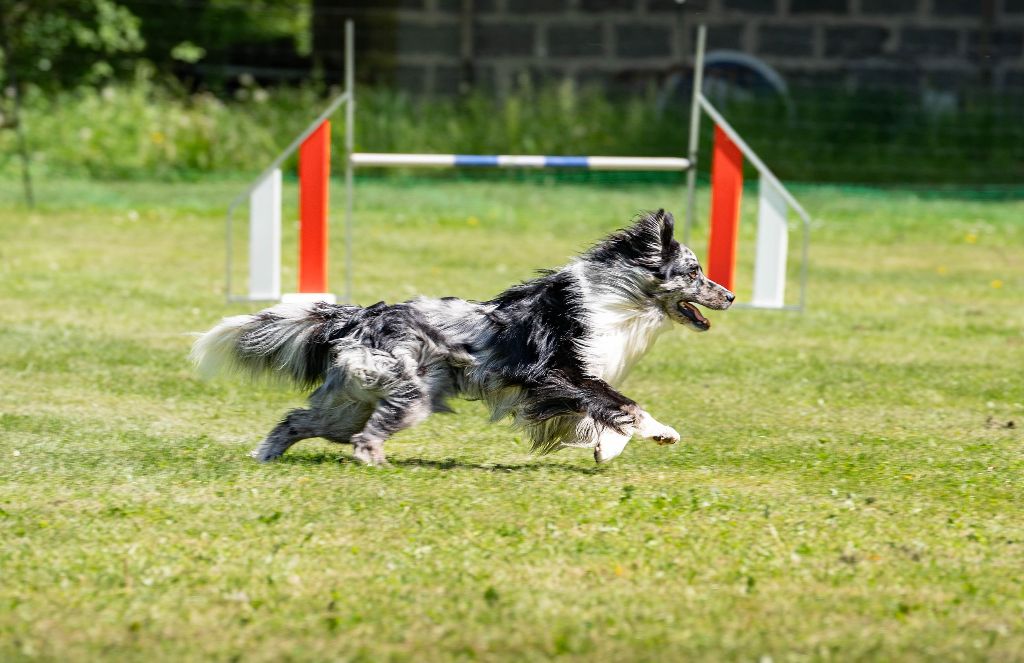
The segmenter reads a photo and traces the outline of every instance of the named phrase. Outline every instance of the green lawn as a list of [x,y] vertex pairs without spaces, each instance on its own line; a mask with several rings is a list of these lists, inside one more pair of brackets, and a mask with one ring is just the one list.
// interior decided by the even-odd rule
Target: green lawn
[[[44,183],[36,212],[18,207],[16,182],[0,185],[0,411],[0,660],[534,660],[553,656],[579,660],[1022,660],[1024,654],[1024,204],[823,188],[796,190],[815,219],[809,308],[804,314],[738,310],[711,313],[712,332],[666,334],[622,389],[684,435],[675,448],[636,441],[615,461],[598,469],[585,449],[536,458],[505,424],[490,425],[477,403],[457,403],[458,415],[436,416],[386,445],[392,468],[371,470],[352,462],[347,448],[309,440],[277,462],[259,466],[244,455],[302,394],[234,381],[202,382],[187,363],[189,335],[251,306],[223,304],[222,211],[240,184],[109,184],[71,181]],[[540,267],[556,265],[642,208],[681,208],[680,189],[664,187],[360,181],[354,291],[359,303],[402,300],[418,293],[487,298]],[[749,196],[742,261],[749,269],[753,196]],[[293,256],[294,228],[288,227],[286,257]]]

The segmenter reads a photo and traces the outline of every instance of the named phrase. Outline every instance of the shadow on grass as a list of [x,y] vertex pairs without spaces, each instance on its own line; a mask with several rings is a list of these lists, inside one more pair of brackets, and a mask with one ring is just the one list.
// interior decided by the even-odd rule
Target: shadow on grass
[[508,464],[496,463],[483,464],[461,461],[450,458],[439,460],[412,458],[390,460],[391,465],[399,467],[422,467],[445,470],[452,469],[467,469],[498,472],[515,472],[549,470],[570,472],[587,475],[600,474],[602,467],[583,467],[559,463],[547,463],[539,461],[534,463]]
[[[499,463],[477,463],[448,458],[438,460],[418,458],[389,458],[389,463],[392,468],[426,468],[440,470],[474,470],[492,472],[511,472],[558,471],[589,475],[600,474],[603,470],[602,466],[584,467],[560,463],[552,463],[542,462],[509,464]],[[360,465],[357,461],[347,456],[324,452],[303,454],[287,454],[273,462],[297,465],[320,465],[326,463],[338,463],[352,465]]]

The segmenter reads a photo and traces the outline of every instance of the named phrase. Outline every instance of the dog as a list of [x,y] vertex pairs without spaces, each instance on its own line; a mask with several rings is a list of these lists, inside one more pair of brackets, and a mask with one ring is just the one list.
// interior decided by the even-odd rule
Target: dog
[[664,444],[678,443],[680,435],[616,389],[633,366],[673,322],[703,333],[711,323],[693,304],[722,311],[732,305],[734,294],[705,276],[693,252],[674,239],[674,216],[660,210],[639,216],[631,225],[610,235],[560,269],[540,271],[538,278],[511,287],[488,302],[469,301],[454,297],[422,298],[391,305],[380,302],[367,307],[321,303],[277,305],[253,315],[231,316],[196,340],[190,357],[204,374],[229,371],[280,377],[312,390],[308,407],[291,410],[250,455],[261,462],[275,459],[300,440],[317,437],[353,445],[355,458],[368,465],[386,465],[383,443],[396,433],[419,423],[435,412],[451,412],[446,401],[457,396],[487,403],[493,422],[508,417],[531,438],[533,451],[547,453],[566,447],[590,447],[598,464],[619,456],[634,434]]

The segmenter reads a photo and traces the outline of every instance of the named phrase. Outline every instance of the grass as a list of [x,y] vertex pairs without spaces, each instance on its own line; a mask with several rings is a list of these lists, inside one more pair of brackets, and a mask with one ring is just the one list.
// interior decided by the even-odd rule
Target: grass
[[[237,183],[167,184],[50,181],[35,212],[17,207],[17,183],[0,183],[0,638],[2,660],[530,660],[1019,660],[1024,653],[1024,502],[1020,498],[1024,468],[1024,332],[1024,203],[941,199],[823,187],[797,191],[815,218],[809,307],[805,313],[715,312],[710,334],[667,334],[623,388],[685,437],[676,448],[635,442],[609,466],[597,468],[584,450],[536,458],[506,425],[489,425],[477,404],[457,404],[458,415],[438,416],[388,443],[392,469],[371,470],[353,464],[346,448],[306,441],[274,464],[257,465],[244,456],[300,393],[195,377],[186,360],[190,332],[251,307],[222,303],[221,214]],[[417,292],[486,298],[540,266],[556,264],[642,207],[679,204],[680,190],[662,186],[594,186],[361,180],[354,291],[359,302],[403,299]],[[748,195],[741,258],[749,271],[752,197]]]

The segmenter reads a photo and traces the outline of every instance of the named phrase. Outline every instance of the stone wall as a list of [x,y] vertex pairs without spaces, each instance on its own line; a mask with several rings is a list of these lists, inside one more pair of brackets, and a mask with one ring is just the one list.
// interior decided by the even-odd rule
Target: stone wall
[[340,20],[352,16],[357,22],[360,77],[396,85],[415,93],[452,94],[473,85],[501,92],[524,80],[570,79],[613,85],[659,81],[668,73],[691,66],[697,24],[709,25],[709,49],[734,49],[755,55],[781,72],[790,83],[813,82],[952,90],[981,87],[1002,91],[1024,91],[1024,0],[690,0],[680,3],[675,0],[380,0],[373,2],[314,0],[314,52],[329,72],[340,66]]

